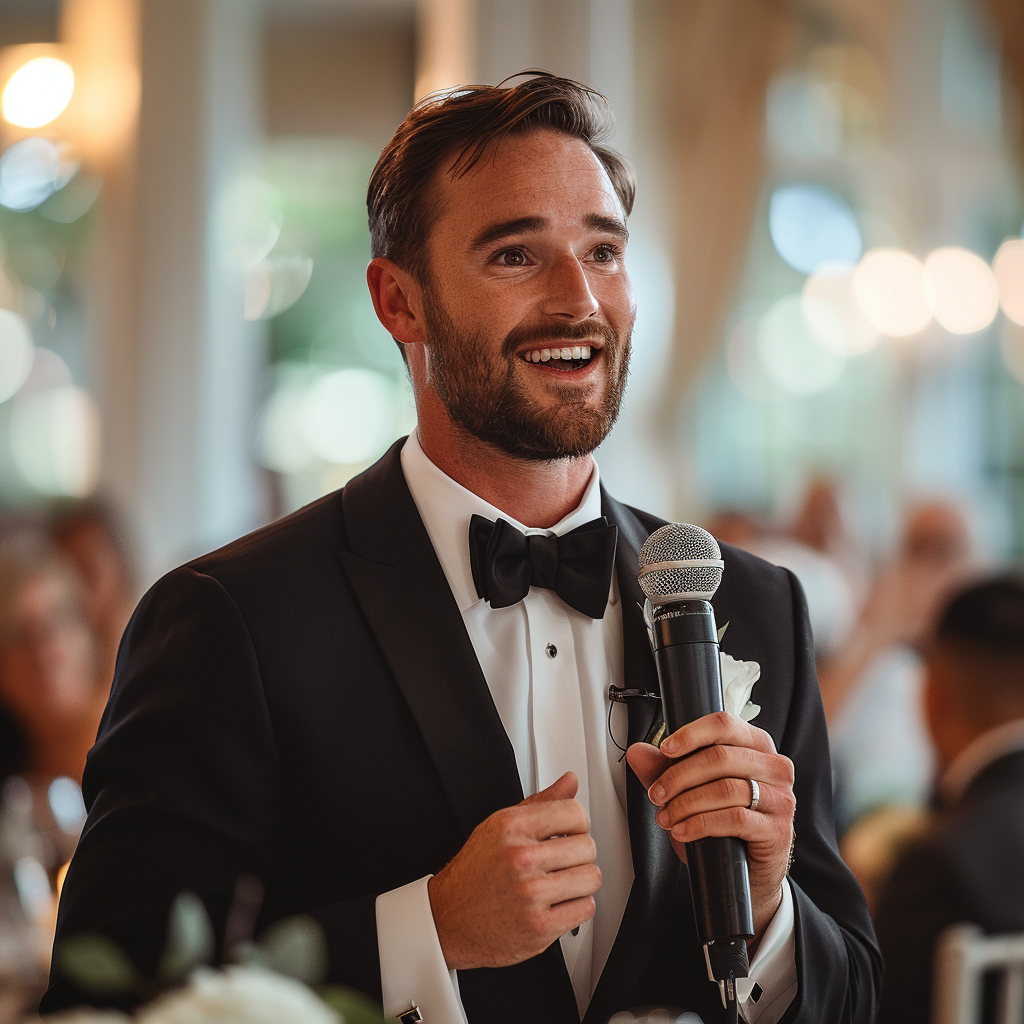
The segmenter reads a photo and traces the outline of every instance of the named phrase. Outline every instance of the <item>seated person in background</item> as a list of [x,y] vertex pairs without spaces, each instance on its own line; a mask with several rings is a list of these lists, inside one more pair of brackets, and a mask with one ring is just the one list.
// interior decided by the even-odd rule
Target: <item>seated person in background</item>
[[925,804],[934,774],[934,759],[921,705],[923,668],[917,648],[929,633],[945,600],[976,570],[965,517],[955,505],[940,500],[918,503],[907,515],[899,551],[875,576],[858,622],[846,641],[819,664],[819,678],[827,722],[834,774],[837,829],[840,835],[862,818],[886,806],[897,805],[907,810]]
[[932,963],[937,936],[947,925],[974,922],[989,933],[1024,932],[1024,666],[1024,579],[1006,576],[977,585],[955,597],[942,617],[926,663],[925,712],[941,771],[938,793],[943,808],[924,837],[906,851],[880,897],[876,926],[886,965],[879,1024],[924,1024],[931,1016]]
[[50,521],[50,532],[60,553],[76,570],[82,582],[85,611],[97,645],[97,684],[108,691],[112,680],[117,652],[121,638],[137,599],[130,540],[123,522],[110,505],[94,498],[58,504],[53,510]]

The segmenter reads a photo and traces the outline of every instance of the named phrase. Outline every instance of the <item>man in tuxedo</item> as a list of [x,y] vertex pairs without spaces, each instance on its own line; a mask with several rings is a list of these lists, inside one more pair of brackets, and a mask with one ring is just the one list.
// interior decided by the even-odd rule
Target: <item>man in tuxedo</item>
[[[984,581],[959,594],[945,611],[928,658],[925,694],[926,715],[941,771],[938,793],[940,812],[925,835],[905,852],[880,897],[876,920],[887,967],[879,1021],[892,1024],[930,1021],[935,943],[943,929],[955,923],[973,923],[992,934],[1024,932],[1024,882],[1020,876],[1024,857],[1024,581],[1013,576]],[[989,1005],[986,1020],[994,1019]]]
[[[724,713],[692,724],[652,747],[658,681],[640,609],[636,552],[659,520],[618,503],[602,489],[591,453],[612,427],[625,384],[635,307],[624,258],[635,183],[627,162],[599,142],[608,120],[601,97],[570,81],[538,74],[510,88],[472,88],[428,99],[414,108],[380,158],[367,190],[373,254],[367,277],[377,316],[403,350],[417,402],[418,430],[346,487],[274,525],[169,574],[144,597],[125,635],[113,692],[84,780],[90,818],[65,884],[57,937],[97,929],[125,945],[145,971],[156,962],[170,900],[183,888],[197,892],[208,906],[222,942],[239,875],[255,875],[266,889],[260,924],[303,912],[319,920],[328,939],[332,978],[381,996],[390,1014],[418,1005],[429,1024],[474,1021],[599,1024],[621,1008],[658,1002],[692,1008],[712,1023],[724,1012],[696,936],[682,844],[711,834],[747,840],[756,933],[739,1002],[747,1021],[871,1021],[881,970],[862,894],[838,857],[833,834],[827,744],[803,596],[790,574],[728,547],[715,609],[733,657],[761,664],[756,726]],[[66,1005],[78,995],[57,975],[43,1007]],[[608,715],[610,686],[640,692]]]

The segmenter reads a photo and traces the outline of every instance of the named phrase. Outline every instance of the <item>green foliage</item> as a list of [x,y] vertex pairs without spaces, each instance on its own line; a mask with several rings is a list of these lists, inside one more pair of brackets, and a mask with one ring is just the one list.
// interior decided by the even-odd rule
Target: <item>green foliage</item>
[[204,905],[197,895],[187,891],[178,894],[172,905],[169,919],[167,940],[157,970],[157,982],[166,985],[181,980],[200,964],[208,964],[212,961],[214,949],[213,929]]
[[110,997],[132,993],[141,993],[145,987],[144,979],[117,945],[108,938],[97,935],[80,935],[64,941],[55,948],[54,955],[59,969],[82,990],[98,996]]
[[328,958],[326,943],[322,929],[316,921],[302,914],[282,920],[270,926],[257,943],[243,943],[235,951],[236,960],[246,966],[264,968],[293,978],[311,987],[321,984],[326,979]]

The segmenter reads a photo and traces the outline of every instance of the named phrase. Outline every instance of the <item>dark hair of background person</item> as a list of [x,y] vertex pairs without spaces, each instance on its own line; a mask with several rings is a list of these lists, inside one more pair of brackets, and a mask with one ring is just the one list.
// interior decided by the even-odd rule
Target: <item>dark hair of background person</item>
[[985,679],[985,694],[976,694],[976,684],[967,693],[968,679],[964,678],[963,692],[957,694],[965,704],[976,705],[980,696],[985,707],[998,702],[1024,706],[1024,579],[1016,575],[1006,575],[991,579],[964,590],[950,602],[939,622],[935,636],[935,655],[967,662],[975,669],[970,675],[970,680]]
[[537,69],[520,73],[533,76],[512,86],[472,86],[431,94],[416,103],[383,151],[369,179],[367,202],[372,257],[386,257],[421,281],[427,273],[424,257],[425,243],[437,208],[430,196],[436,170],[454,155],[453,177],[465,176],[480,160],[489,146],[509,135],[521,135],[546,128],[586,142],[603,165],[627,216],[632,210],[636,184],[634,168],[621,154],[601,144],[613,131],[614,119],[605,96],[584,85]]

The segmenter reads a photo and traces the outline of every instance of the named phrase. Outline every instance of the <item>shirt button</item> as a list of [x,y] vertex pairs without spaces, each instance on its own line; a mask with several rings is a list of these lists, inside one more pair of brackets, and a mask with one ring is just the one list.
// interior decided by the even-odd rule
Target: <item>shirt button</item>
[[548,643],[545,648],[545,652],[549,658],[554,659],[557,655],[557,647],[552,643]]

